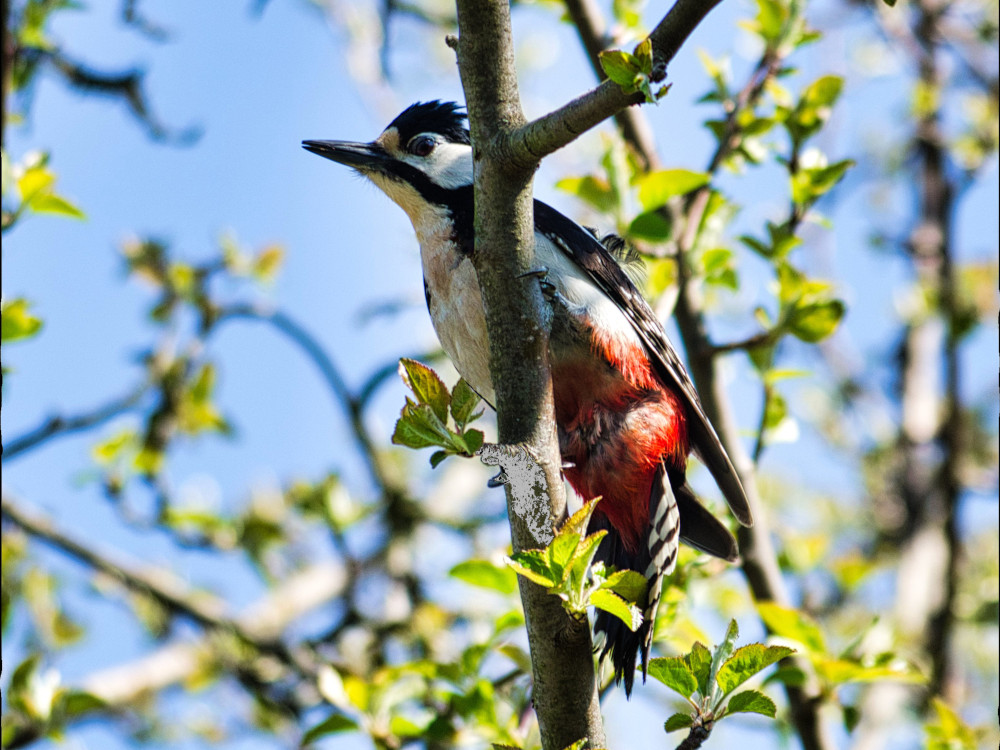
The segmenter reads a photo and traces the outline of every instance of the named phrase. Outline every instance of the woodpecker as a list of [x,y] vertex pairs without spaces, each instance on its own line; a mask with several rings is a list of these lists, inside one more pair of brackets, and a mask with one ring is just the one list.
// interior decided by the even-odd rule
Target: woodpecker
[[[596,558],[615,568],[636,570],[648,580],[643,622],[636,633],[605,611],[597,612],[593,629],[603,644],[601,659],[610,656],[616,679],[631,694],[638,654],[645,677],[663,578],[674,570],[680,541],[728,561],[736,561],[739,549],[730,531],[698,501],[685,479],[688,454],[693,451],[709,469],[737,520],[747,527],[753,523],[747,499],[734,467],[707,417],[686,370],[655,315],[622,265],[624,243],[612,235],[602,240],[545,203],[534,200],[535,258],[540,270],[525,280],[539,280],[552,312],[549,346],[555,410],[564,476],[584,501],[601,496],[588,531],[606,530]],[[480,289],[474,265],[473,160],[470,136],[460,104],[434,101],[414,104],[398,115],[374,141],[367,143],[307,140],[304,149],[347,166],[371,181],[408,214],[419,242],[427,307],[440,342],[464,379],[492,406],[496,403],[489,368],[489,346]]]

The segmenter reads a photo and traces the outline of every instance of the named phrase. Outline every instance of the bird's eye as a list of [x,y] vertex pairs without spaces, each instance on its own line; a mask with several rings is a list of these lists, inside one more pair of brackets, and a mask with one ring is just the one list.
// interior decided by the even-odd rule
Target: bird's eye
[[422,135],[411,140],[408,147],[409,152],[419,157],[426,157],[432,152],[435,146],[435,141],[431,136]]

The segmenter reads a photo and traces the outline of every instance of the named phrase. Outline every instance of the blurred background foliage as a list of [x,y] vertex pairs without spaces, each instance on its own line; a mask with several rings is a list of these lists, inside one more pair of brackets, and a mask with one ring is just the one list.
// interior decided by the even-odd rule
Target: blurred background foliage
[[[390,445],[391,423],[404,401],[395,368],[400,355],[445,367],[430,339],[397,337],[375,365],[317,333],[401,314],[411,303],[327,283],[363,314],[350,320],[299,318],[284,301],[281,273],[294,248],[281,242],[247,243],[224,231],[209,252],[190,254],[137,226],[115,249],[124,275],[106,282],[143,288],[142,349],[95,348],[90,354],[118,371],[99,399],[81,398],[70,388],[24,405],[17,389],[21,352],[47,346],[45,289],[8,276],[12,254],[58,265],[51,248],[32,246],[27,224],[86,221],[91,208],[61,190],[58,151],[25,149],[46,83],[120,107],[156,150],[195,149],[211,129],[173,126],[145,67],[111,68],[78,56],[74,37],[53,32],[62,17],[96,12],[69,0],[4,0],[3,136],[3,746],[14,748],[66,738],[84,745],[441,747],[538,744],[516,575],[501,562],[509,543],[500,492],[485,488],[486,469],[456,457],[429,472],[426,455]],[[763,687],[779,704],[778,723],[738,725],[709,742],[775,748],[799,741],[778,687],[816,678],[828,747],[996,747],[998,686],[997,379],[997,3],[993,0],[913,0],[897,3],[759,0],[732,6],[710,52],[691,43],[680,54],[697,62],[697,107],[669,92],[657,109],[687,113],[656,129],[661,154],[620,118],[542,174],[537,184],[584,223],[620,233],[643,255],[645,290],[665,321],[676,306],[689,359],[714,364],[752,458],[771,527],[772,557],[796,607],[756,607],[753,575],[685,550],[663,596],[655,649],[665,657],[719,641],[731,616],[752,636],[794,646],[816,675],[779,667]],[[319,448],[325,468],[264,481],[231,470],[221,486],[241,488],[223,503],[206,501],[176,467],[218,440],[241,446],[248,417],[229,408],[219,336],[238,322],[286,342],[280,354],[314,367],[347,428]],[[294,5],[316,24],[327,24],[361,100],[381,115],[417,97],[402,87],[415,73],[457,86],[443,35],[454,31],[453,8],[445,2],[261,1],[244,7],[265,30],[278,5]],[[617,2],[518,3],[514,10],[529,105],[540,113],[560,101],[530,80],[553,75],[547,44],[573,58],[578,92],[589,86],[587,60],[603,47],[630,48],[663,10]],[[611,747],[662,737],[662,722],[677,708],[665,690],[648,686],[630,704],[606,690]],[[121,0],[109,18],[145,46],[167,45],[186,30],[161,24],[157,3]],[[62,497],[33,497],[18,464],[63,478]],[[43,460],[47,452],[72,434],[89,446],[88,466]],[[397,250],[354,243],[346,252],[368,259],[372,274]],[[691,309],[704,311],[701,351],[692,351],[683,321]],[[347,222],[355,199],[326,200],[328,227]],[[707,137],[694,152],[680,128],[700,123]],[[266,402],[295,387],[270,381],[255,397]],[[305,405],[295,418],[328,419],[316,405]],[[103,289],[75,289],[81,310]],[[260,95],[261,118],[286,118]],[[889,90],[907,107],[882,106]],[[261,357],[253,366],[266,373],[278,365]],[[331,137],[374,137],[360,129]],[[98,664],[73,656],[100,651]],[[375,241],[370,218],[361,242]],[[317,177],[311,191],[334,191]],[[373,211],[395,210],[372,197]],[[131,645],[116,659],[116,639]]]

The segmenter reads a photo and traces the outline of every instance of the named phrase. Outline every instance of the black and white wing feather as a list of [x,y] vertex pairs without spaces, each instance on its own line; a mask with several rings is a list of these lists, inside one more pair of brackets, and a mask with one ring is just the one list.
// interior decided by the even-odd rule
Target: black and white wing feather
[[660,323],[642,294],[609,252],[593,235],[559,212],[537,199],[534,203],[535,227],[587,274],[608,298],[624,313],[644,344],[655,370],[665,383],[673,385],[682,398],[687,411],[687,428],[692,447],[711,473],[737,520],[745,526],[752,526],[753,520],[746,494],[726,451],[707,417],[694,386],[679,356],[667,338]]

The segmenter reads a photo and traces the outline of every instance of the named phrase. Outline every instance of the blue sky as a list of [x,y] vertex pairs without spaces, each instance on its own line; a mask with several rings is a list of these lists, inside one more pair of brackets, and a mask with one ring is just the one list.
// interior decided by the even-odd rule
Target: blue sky
[[[415,243],[406,217],[375,190],[341,168],[302,151],[299,141],[310,138],[372,139],[398,110],[417,99],[461,99],[460,83],[439,38],[412,43],[420,28],[405,19],[392,26],[394,93],[371,87],[362,95],[348,71],[344,31],[328,25],[304,3],[271,1],[258,19],[248,3],[142,3],[144,13],[173,32],[168,44],[152,43],[119,23],[119,2],[94,2],[86,11],[62,13],[52,31],[72,55],[101,70],[139,66],[149,71],[146,87],[156,115],[170,127],[198,126],[205,134],[190,148],[154,144],[117,102],[73,94],[49,74],[38,81],[27,124],[8,131],[8,152],[15,160],[32,149],[50,150],[60,192],[87,212],[86,222],[31,216],[4,238],[3,296],[28,296],[46,325],[37,341],[5,348],[3,431],[7,440],[49,416],[91,408],[134,385],[142,371],[130,361],[153,337],[143,317],[152,293],[134,282],[125,285],[117,247],[131,235],[162,237],[180,256],[204,260],[228,231],[252,249],[277,241],[288,250],[284,270],[268,297],[324,342],[353,384],[398,355],[435,345],[423,305]],[[334,467],[363,492],[365,471],[349,449],[345,421],[316,373],[287,343],[249,323],[234,323],[210,344],[220,368],[220,403],[236,419],[238,442],[204,439],[180,450],[170,464],[173,483],[239,504],[249,487],[277,483],[288,476],[316,477]],[[81,485],[93,436],[66,438],[4,467],[4,490],[49,511],[62,525],[154,564],[168,565],[196,584],[225,591],[236,605],[254,600],[261,586],[235,559],[221,564],[196,552],[180,552],[160,536],[124,531],[93,485]],[[810,266],[831,269],[851,306],[847,326],[855,352],[878,367],[893,342],[892,288],[902,286],[906,272],[899,260],[867,251],[870,173],[861,168],[847,180],[831,210],[837,226],[835,234],[811,234]],[[748,5],[733,2],[717,8],[671,67],[672,91],[664,104],[649,110],[666,165],[701,169],[713,144],[697,124],[707,110],[692,106],[706,85],[694,48],[719,54],[733,47],[737,81],[752,55],[733,22]],[[521,76],[525,108],[531,117],[589,88],[591,80],[574,38],[543,9],[527,8],[516,15],[515,30],[525,62],[541,63]],[[857,120],[838,115],[823,147],[842,159],[865,133],[904,126],[905,91],[892,75],[847,89],[845,107]],[[116,608],[85,595],[74,602],[95,627],[87,648],[74,650],[58,664],[68,680],[143,652],[145,640],[123,622]],[[808,429],[798,445],[774,447],[764,466],[801,481],[851,493],[861,485]],[[996,162],[958,216],[959,252],[967,259],[997,255]],[[579,207],[551,187],[558,177],[590,170],[599,141],[593,134],[548,161],[536,179],[536,194],[572,215]],[[967,348],[966,394],[977,397],[996,383],[996,330],[991,328]],[[747,228],[784,210],[780,176],[766,170],[751,194],[739,195]],[[828,70],[848,72],[849,27],[839,26],[820,50],[803,58],[799,83]],[[738,357],[729,367],[741,425],[755,425],[759,396]],[[744,312],[756,297],[753,285],[725,305],[718,338],[753,332]],[[387,438],[402,400],[402,387],[392,384],[377,400],[376,433]],[[650,702],[610,702],[609,730],[627,734]],[[406,300],[405,313],[364,324],[358,315],[365,305]],[[87,728],[81,746],[118,747],[102,729]],[[885,211],[888,222],[905,225],[905,197],[896,194]],[[754,730],[735,734],[756,748]],[[80,575],[71,564],[59,563],[69,579]],[[766,278],[747,268],[748,277],[765,284]],[[232,747],[267,746],[251,739]],[[4,663],[17,662],[4,643]],[[991,506],[973,503],[975,517]],[[656,726],[649,714],[637,722]]]

